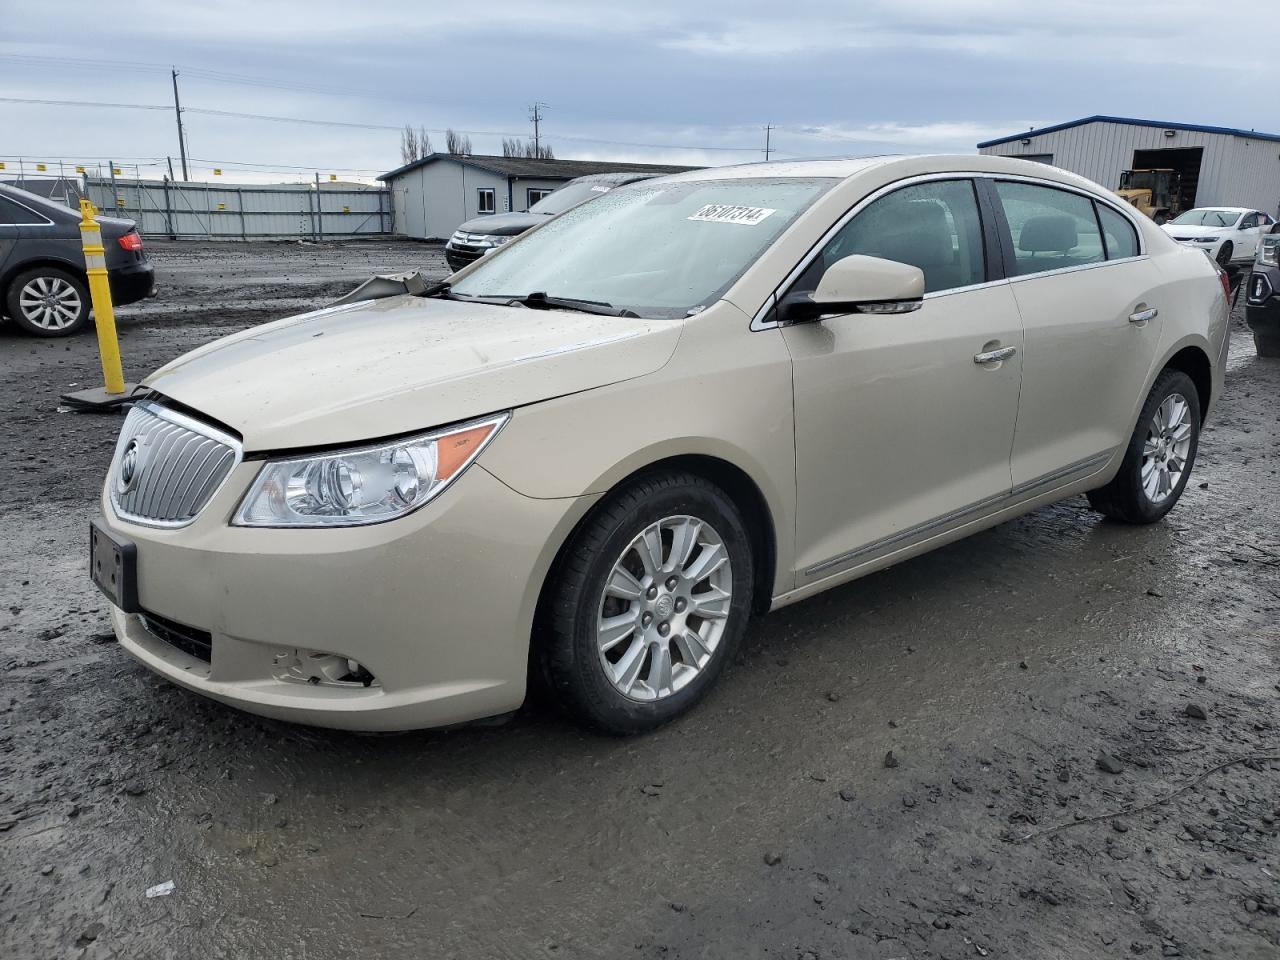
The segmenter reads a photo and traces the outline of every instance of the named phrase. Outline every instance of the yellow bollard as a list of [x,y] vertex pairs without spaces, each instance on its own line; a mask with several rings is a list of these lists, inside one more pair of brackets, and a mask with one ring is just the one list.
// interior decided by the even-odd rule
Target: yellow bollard
[[97,212],[91,201],[82,198],[80,205],[82,216],[80,227],[85,262],[105,384],[105,392],[109,397],[123,395],[125,387],[118,341],[100,226],[94,218]]

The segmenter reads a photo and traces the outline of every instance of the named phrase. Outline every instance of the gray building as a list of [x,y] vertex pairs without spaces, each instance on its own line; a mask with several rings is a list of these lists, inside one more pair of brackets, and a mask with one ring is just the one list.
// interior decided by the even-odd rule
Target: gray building
[[1077,173],[1113,190],[1119,189],[1121,172],[1132,169],[1168,168],[1180,171],[1184,207],[1217,205],[1250,207],[1274,213],[1280,200],[1280,135],[1237,129],[1105,116],[1094,116],[978,143],[980,154],[1016,157],[1047,163]]
[[434,153],[378,177],[390,187],[396,234],[420,239],[441,239],[449,237],[462,222],[487,214],[523,211],[567,181],[587,174],[638,171],[657,175],[685,171],[687,167],[649,164],[487,156],[466,156]]

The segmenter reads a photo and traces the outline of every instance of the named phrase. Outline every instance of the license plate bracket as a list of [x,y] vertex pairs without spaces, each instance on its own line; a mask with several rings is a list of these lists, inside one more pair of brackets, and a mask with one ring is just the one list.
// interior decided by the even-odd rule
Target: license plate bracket
[[95,522],[91,522],[90,539],[90,574],[93,581],[114,605],[127,613],[137,613],[139,609],[137,594],[136,559],[136,547],[131,541],[111,535]]

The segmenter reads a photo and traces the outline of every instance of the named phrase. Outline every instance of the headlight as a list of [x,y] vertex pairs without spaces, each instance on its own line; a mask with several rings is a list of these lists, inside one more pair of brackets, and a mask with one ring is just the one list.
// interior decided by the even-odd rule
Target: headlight
[[239,526],[276,527],[323,527],[364,525],[390,520],[413,512],[442,491],[465,470],[510,417],[507,413],[390,443],[317,456],[266,462],[242,502],[232,524]]
[[1257,252],[1257,264],[1263,266],[1280,266],[1280,236],[1272,237],[1268,236],[1264,238]]
[[1212,236],[1208,237],[1204,237],[1194,238],[1194,242],[1203,243],[1215,243],[1221,238],[1217,236]]
[[498,247],[515,238],[513,236],[483,235],[476,238],[480,246]]

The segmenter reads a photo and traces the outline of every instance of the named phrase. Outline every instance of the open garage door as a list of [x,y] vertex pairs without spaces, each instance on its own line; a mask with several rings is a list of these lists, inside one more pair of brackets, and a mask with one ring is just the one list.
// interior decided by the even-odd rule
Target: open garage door
[[1203,152],[1203,147],[1134,150],[1132,169],[1173,169],[1179,174],[1178,209],[1184,211],[1195,207]]

